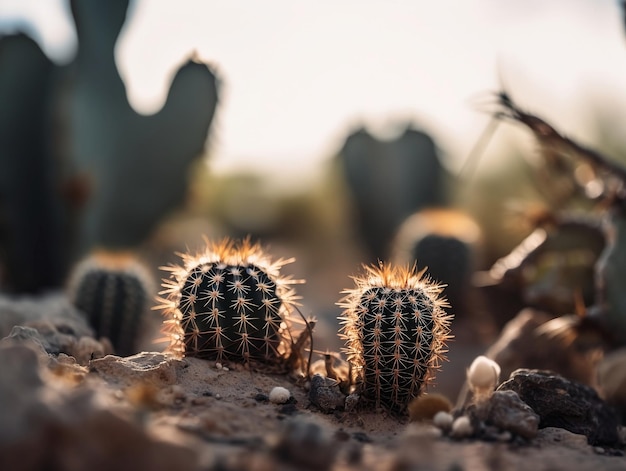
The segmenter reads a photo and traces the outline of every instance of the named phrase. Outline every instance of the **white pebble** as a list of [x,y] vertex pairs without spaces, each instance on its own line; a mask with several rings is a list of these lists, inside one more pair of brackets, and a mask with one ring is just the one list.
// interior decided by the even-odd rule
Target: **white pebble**
[[219,370],[220,370],[224,367],[223,366],[221,363],[217,362],[215,364],[215,368]]
[[460,416],[454,421],[452,425],[452,429],[450,435],[456,438],[465,438],[471,436],[473,433],[473,428],[470,421],[469,417],[465,416]]
[[291,394],[289,390],[283,387],[279,387],[277,386],[272,389],[269,394],[269,399],[271,403],[278,404],[283,404],[287,402],[290,398]]
[[434,415],[433,420],[433,424],[440,429],[445,431],[450,430],[454,421],[454,417],[449,413],[445,411],[439,411]]

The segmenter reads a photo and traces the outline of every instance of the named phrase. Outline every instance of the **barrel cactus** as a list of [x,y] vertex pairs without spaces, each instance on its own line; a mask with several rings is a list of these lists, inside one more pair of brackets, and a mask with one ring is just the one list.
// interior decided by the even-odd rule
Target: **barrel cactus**
[[290,328],[292,322],[290,316],[295,308],[297,297],[292,285],[301,281],[280,275],[280,268],[294,259],[280,259],[274,262],[266,255],[260,245],[247,239],[240,242],[225,239],[219,242],[207,242],[206,248],[197,255],[182,254],[182,264],[162,268],[171,272],[170,278],[164,280],[161,303],[165,317],[163,330],[169,340],[168,352],[181,357],[186,355],[200,358],[279,366],[284,365],[291,352],[293,344]]
[[422,393],[445,357],[446,341],[450,339],[450,324],[452,316],[443,309],[448,304],[441,294],[442,286],[433,282],[421,271],[412,266],[393,266],[382,262],[377,265],[365,266],[365,272],[353,278],[356,286],[343,292],[346,296],[337,304],[345,310],[340,318],[342,325],[340,335],[346,342],[345,352],[351,368],[351,381],[363,402],[398,413],[404,413],[409,402]]
[[111,342],[116,354],[125,356],[137,353],[139,341],[142,337],[142,324],[149,309],[155,290],[152,274],[135,256],[126,252],[117,252],[97,251],[79,262],[73,269],[69,279],[68,294],[72,303],[87,316],[88,321],[98,337],[107,337]]

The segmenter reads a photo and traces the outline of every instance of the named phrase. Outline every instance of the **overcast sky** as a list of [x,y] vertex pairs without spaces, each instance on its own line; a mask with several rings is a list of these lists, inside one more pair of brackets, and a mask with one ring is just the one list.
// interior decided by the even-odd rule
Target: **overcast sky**
[[[375,129],[398,118],[414,118],[433,134],[448,157],[457,163],[466,156],[488,119],[469,104],[477,95],[498,89],[501,79],[520,104],[553,120],[560,128],[584,138],[591,116],[590,104],[608,97],[609,107],[626,103],[626,39],[618,0],[373,0],[270,0],[266,1],[160,0],[137,0],[132,6],[115,53],[131,104],[146,114],[162,106],[173,71],[193,51],[216,66],[224,84],[216,125],[216,137],[211,164],[215,169],[258,168],[286,173],[298,167],[307,175],[338,149],[349,128],[363,121]],[[75,45],[73,26],[64,0],[0,0],[0,30],[10,30],[26,24],[52,59],[63,62],[71,60]]]

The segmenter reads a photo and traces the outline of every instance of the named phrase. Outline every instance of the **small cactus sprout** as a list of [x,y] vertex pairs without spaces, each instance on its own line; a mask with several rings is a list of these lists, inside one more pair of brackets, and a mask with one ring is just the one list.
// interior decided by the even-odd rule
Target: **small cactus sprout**
[[165,319],[163,330],[170,342],[168,352],[180,357],[185,355],[220,361],[230,360],[248,363],[252,361],[260,364],[281,366],[292,353],[294,341],[290,335],[290,315],[295,307],[296,295],[291,285],[300,281],[280,276],[279,271],[282,266],[294,259],[282,259],[272,262],[258,244],[252,244],[248,238],[240,242],[225,239],[215,243],[208,241],[205,249],[197,255],[182,254],[182,265],[162,268],[171,272],[170,278],[164,281],[160,308],[164,310]]
[[346,342],[345,352],[351,367],[352,383],[365,402],[374,403],[377,408],[381,406],[394,412],[404,413],[410,401],[421,394],[434,375],[444,357],[446,342],[451,338],[450,329],[451,315],[443,311],[447,303],[441,296],[442,287],[434,283],[414,266],[395,267],[381,262],[377,265],[365,266],[365,273],[353,278],[357,287],[343,291],[346,296],[337,304],[344,309],[341,319],[342,326],[340,335]]
[[68,295],[72,303],[87,316],[89,323],[98,337],[107,337],[111,342],[117,355],[126,356],[137,353],[139,340],[142,336],[142,324],[149,309],[149,303],[155,292],[155,285],[151,272],[134,256],[127,252],[96,251],[79,262],[71,272],[68,284]]

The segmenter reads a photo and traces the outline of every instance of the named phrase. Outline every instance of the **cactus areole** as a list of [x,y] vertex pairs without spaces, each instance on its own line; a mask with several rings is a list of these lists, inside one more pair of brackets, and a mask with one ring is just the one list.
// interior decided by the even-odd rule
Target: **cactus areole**
[[294,303],[294,290],[289,286],[297,281],[279,276],[279,270],[283,265],[292,261],[282,259],[272,263],[262,252],[260,246],[247,239],[240,243],[227,240],[218,243],[208,243],[205,251],[195,256],[183,254],[183,265],[163,268],[172,272],[170,279],[164,280],[166,298],[162,299],[166,317],[164,330],[170,341],[169,351],[176,354],[208,359],[277,364],[290,352],[289,315]]
[[396,412],[403,413],[411,400],[419,395],[434,375],[444,357],[446,341],[450,339],[450,326],[451,316],[444,311],[447,302],[440,296],[442,287],[429,281],[423,271],[419,272],[409,267],[393,267],[380,262],[379,266],[367,266],[363,275],[354,277],[357,287],[343,291],[347,296],[338,304],[343,308],[341,336],[346,340],[345,352],[351,366],[352,376],[351,380],[364,402]]

